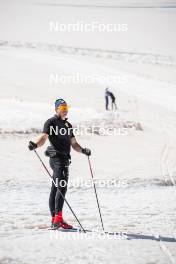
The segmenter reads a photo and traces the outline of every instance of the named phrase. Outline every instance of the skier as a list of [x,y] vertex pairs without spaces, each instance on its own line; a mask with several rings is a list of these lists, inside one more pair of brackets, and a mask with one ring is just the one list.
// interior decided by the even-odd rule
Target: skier
[[109,95],[111,98],[111,106],[113,111],[114,108],[114,106],[117,111],[116,99],[113,93],[109,91]]
[[111,100],[111,107],[113,111],[114,108],[114,106],[117,111],[116,99],[114,95],[110,90],[109,92],[109,88],[106,88],[105,93],[106,106],[106,110],[110,110],[108,109],[109,99],[110,96]]
[[[30,141],[28,146],[29,150],[33,150],[44,145],[44,144],[48,138],[50,142],[50,146],[47,147],[45,154],[50,157],[50,166],[53,171],[53,180],[50,193],[49,201],[49,205],[51,216],[51,226],[55,228],[61,227],[65,229],[70,229],[73,227],[69,224],[63,220],[62,212],[64,203],[64,198],[66,194],[69,174],[69,166],[71,162],[70,150],[71,146],[75,150],[88,156],[92,155],[91,154],[91,150],[86,148],[82,148],[78,143],[74,135],[72,125],[68,122],[66,117],[68,113],[68,106],[64,99],[57,99],[55,102],[55,108],[56,114],[45,122],[43,129],[43,133],[35,143]],[[60,191],[62,194],[61,196]]]

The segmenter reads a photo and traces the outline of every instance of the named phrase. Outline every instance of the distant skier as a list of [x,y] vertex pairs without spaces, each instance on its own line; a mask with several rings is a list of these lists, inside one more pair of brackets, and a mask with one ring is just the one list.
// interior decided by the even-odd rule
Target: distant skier
[[49,200],[49,206],[51,214],[51,226],[57,228],[61,227],[65,229],[70,229],[73,227],[67,223],[63,219],[62,212],[63,208],[64,200],[60,193],[60,191],[65,198],[66,193],[69,174],[69,166],[71,162],[70,149],[71,145],[74,150],[89,156],[91,155],[91,149],[83,148],[78,144],[74,135],[72,125],[68,122],[66,117],[68,113],[68,107],[66,102],[62,99],[57,99],[55,102],[55,108],[56,114],[45,122],[43,130],[43,133],[35,143],[30,141],[28,146],[29,150],[33,150],[44,145],[44,144],[48,138],[50,142],[50,146],[46,150],[45,154],[50,157],[50,166],[53,171],[53,178],[55,185],[52,181],[52,185]]
[[111,109],[113,110],[115,106],[116,111],[117,110],[116,99],[114,95],[110,90],[109,92],[109,88],[106,88],[105,93],[105,104],[106,110],[109,110],[108,105],[109,107],[109,96],[111,99]]
[[113,111],[114,107],[117,111],[116,99],[113,93],[109,91],[109,95],[111,98],[111,105]]

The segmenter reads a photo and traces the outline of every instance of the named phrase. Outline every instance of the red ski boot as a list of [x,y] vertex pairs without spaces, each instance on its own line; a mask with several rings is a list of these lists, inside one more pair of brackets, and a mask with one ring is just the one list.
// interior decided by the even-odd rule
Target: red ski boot
[[54,228],[59,228],[68,229],[72,229],[73,227],[64,221],[62,216],[62,212],[61,211],[57,214],[59,215],[55,215],[54,222],[53,224]]

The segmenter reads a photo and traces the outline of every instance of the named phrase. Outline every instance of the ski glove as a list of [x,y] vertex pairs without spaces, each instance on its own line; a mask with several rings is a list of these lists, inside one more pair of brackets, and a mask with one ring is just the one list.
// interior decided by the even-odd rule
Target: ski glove
[[92,155],[91,154],[91,150],[86,148],[83,148],[82,151],[82,153],[88,156]]
[[37,148],[37,144],[31,141],[29,141],[29,145],[28,146],[29,150],[31,150],[31,151]]

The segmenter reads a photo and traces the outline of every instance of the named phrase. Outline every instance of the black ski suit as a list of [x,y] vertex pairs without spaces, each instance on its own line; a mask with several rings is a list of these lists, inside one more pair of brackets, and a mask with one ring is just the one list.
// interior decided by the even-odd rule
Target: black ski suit
[[[63,197],[65,197],[66,193],[69,174],[69,166],[71,162],[70,150],[71,146],[71,140],[74,136],[72,126],[67,120],[68,119],[63,120],[56,115],[55,116],[47,120],[44,125],[43,132],[49,135],[49,140],[51,144],[57,153],[55,157],[50,157],[50,165],[53,171],[53,179],[56,184],[52,183],[49,200],[49,206],[52,217],[53,216],[63,209],[64,201]],[[68,133],[63,134],[64,130]]]

